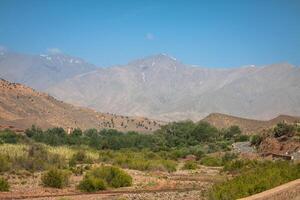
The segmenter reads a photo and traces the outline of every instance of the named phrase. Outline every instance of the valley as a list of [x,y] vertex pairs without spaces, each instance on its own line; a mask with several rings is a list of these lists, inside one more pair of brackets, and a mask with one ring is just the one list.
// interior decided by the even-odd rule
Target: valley
[[221,0],[199,1],[167,0],[160,1],[140,0],[0,0],[0,200],[253,200],[300,200],[300,25],[300,0],[243,0]]
[[[0,199],[90,199],[155,199],[227,199],[244,197],[264,191],[296,179],[300,177],[298,170],[300,160],[299,117],[283,115],[266,121],[241,118],[218,113],[213,113],[198,122],[189,121],[167,122],[141,117],[131,117],[107,113],[100,113],[88,108],[75,106],[58,100],[47,94],[17,83],[12,83],[2,79],[0,83],[0,174]],[[131,181],[128,185],[122,186],[122,179],[112,185],[107,181],[102,184],[102,179],[109,178],[104,175],[98,180],[96,170],[105,170],[111,167],[129,177]],[[272,175],[273,171],[278,171],[277,180],[270,185],[265,183],[262,189],[255,189],[255,182],[248,182],[248,176],[256,180],[261,168],[265,168],[266,176]],[[234,191],[238,181],[242,181],[247,195]],[[227,190],[225,197],[220,191]],[[286,172],[288,177],[279,175]],[[45,176],[49,177],[50,183],[46,181]],[[282,168],[288,171],[281,172]]]

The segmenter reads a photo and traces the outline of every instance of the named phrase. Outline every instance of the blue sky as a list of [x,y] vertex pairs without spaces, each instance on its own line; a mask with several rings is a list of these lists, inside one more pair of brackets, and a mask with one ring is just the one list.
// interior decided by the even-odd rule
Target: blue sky
[[191,0],[154,0],[150,1],[142,0],[110,0],[104,1],[94,0],[0,0],[0,45],[12,50],[25,53],[35,54],[44,53],[48,51],[59,51],[80,57],[99,66],[105,66],[117,64],[123,64],[133,59],[159,53],[167,53],[188,64],[195,64],[208,67],[233,67],[251,64],[260,65],[281,62],[288,62],[300,66],[300,0],[226,0],[222,1],[200,0],[195,1]]

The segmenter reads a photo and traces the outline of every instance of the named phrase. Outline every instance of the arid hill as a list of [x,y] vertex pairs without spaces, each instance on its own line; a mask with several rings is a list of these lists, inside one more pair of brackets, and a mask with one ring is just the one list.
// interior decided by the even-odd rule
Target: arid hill
[[98,129],[107,128],[111,128],[125,131],[136,130],[134,131],[148,132],[159,128],[160,122],[141,117],[130,117],[98,112],[86,108],[78,107],[59,101],[45,93],[38,92],[33,89],[17,83],[11,83],[0,78],[0,129],[8,128],[16,130],[20,132],[34,124],[44,129],[52,127],[62,127],[66,129],[79,128],[83,129],[94,128]]
[[217,113],[213,113],[201,120],[207,122],[217,127],[218,128],[227,128],[233,125],[236,125],[240,127],[243,133],[248,134],[258,133],[265,129],[271,128],[275,126],[276,124],[280,122],[293,123],[296,121],[300,121],[300,117],[297,117],[285,115],[281,115],[273,119],[267,121],[250,119],[242,118],[223,114]]

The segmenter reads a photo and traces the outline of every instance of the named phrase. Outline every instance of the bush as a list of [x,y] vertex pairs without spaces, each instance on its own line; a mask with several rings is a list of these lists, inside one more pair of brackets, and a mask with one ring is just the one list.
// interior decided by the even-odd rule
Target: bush
[[203,157],[200,161],[200,162],[202,165],[211,166],[222,166],[222,160],[218,158],[209,156],[205,156],[207,157]]
[[0,177],[0,190],[1,192],[5,191],[9,191],[9,187],[10,188],[8,181],[7,183],[7,179],[6,181],[5,179]]
[[9,170],[10,170],[11,166],[11,162],[10,164],[9,160],[7,156],[0,155],[0,173],[5,172]]
[[187,161],[186,163],[185,161],[184,167],[183,165],[182,169],[189,170],[194,170],[198,168],[198,166],[196,162],[194,161]]
[[224,138],[228,140],[233,139],[235,139],[241,135],[241,131],[239,127],[235,125],[234,125],[232,126],[231,126],[227,129],[225,130],[224,134]]
[[89,192],[93,192],[101,190],[105,190],[106,188],[106,184],[104,180],[100,178],[98,178],[91,176],[86,176],[79,184],[78,188],[82,191]]
[[79,150],[81,151],[79,151],[72,156],[69,162],[70,167],[71,166],[74,166],[78,164],[91,164],[93,162],[92,159],[87,156],[85,151]]
[[162,162],[161,160],[162,164],[164,167],[168,172],[172,172],[176,171],[176,166],[177,166],[176,162],[169,160],[162,160]]
[[249,141],[249,136],[247,135],[240,135],[235,138],[235,142],[244,142]]
[[260,145],[261,141],[262,143],[263,137],[260,135],[252,135],[250,139],[250,141],[251,145],[255,145],[256,146]]
[[261,163],[255,160],[233,160],[235,161],[228,162],[225,164],[223,170],[232,173],[236,173],[251,169],[256,167]]
[[239,156],[237,154],[233,153],[226,152],[224,156],[222,158],[222,163],[224,164],[233,160],[237,158]]
[[44,186],[56,188],[62,188],[68,185],[70,174],[70,173],[64,170],[54,169],[52,169],[47,172],[45,172],[42,176],[42,182],[44,185]]
[[294,131],[295,130],[293,125],[291,125],[284,123],[278,123],[276,127],[274,129],[274,136],[276,137],[280,137],[284,135],[292,135]]
[[218,134],[218,129],[206,122],[200,122],[198,123],[197,123],[195,128],[194,129],[191,134],[198,142],[206,142],[213,141],[217,138]]
[[8,129],[7,129],[3,131],[0,131],[0,139],[3,143],[7,143],[16,144],[19,140],[19,136],[14,132]]
[[80,183],[79,185],[79,189],[89,192],[94,191],[101,190],[106,188],[106,186],[116,188],[130,186],[132,185],[132,177],[129,175],[124,171],[119,168],[110,166],[103,166],[101,167],[95,168],[88,172]]
[[67,160],[65,156],[63,155],[61,155],[57,153],[50,153],[49,156],[47,163],[49,166],[61,169],[67,168],[68,166]]

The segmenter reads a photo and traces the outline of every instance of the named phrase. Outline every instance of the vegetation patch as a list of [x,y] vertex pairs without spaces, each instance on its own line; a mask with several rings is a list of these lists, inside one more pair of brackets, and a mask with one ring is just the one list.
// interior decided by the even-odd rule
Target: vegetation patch
[[80,150],[74,154],[73,155],[70,160],[69,163],[70,166],[76,166],[78,164],[92,164],[93,162],[92,158],[88,157],[85,151],[81,150]]
[[107,187],[107,185],[103,179],[92,176],[85,176],[83,180],[79,183],[78,188],[82,191],[89,192],[93,192],[101,190],[105,190]]
[[122,150],[120,151],[101,151],[99,154],[99,160],[103,162],[104,162],[124,168],[135,169],[135,170],[146,171],[164,171],[171,172],[176,171],[176,169],[177,163],[174,161],[166,158],[156,153],[147,151],[148,150],[137,152],[135,152],[131,150]]
[[68,171],[56,169],[51,169],[43,174],[41,178],[42,180],[43,185],[49,187],[58,188],[62,188],[68,185],[69,181],[70,174]]
[[232,179],[227,181],[223,183],[217,184],[213,187],[210,193],[210,200],[223,200],[236,199],[252,195],[275,187],[293,180],[300,178],[300,165],[293,164],[285,161],[269,162],[254,162],[248,161],[244,162],[239,161],[235,161],[227,170],[233,171],[231,170],[243,169],[240,174]]
[[8,191],[9,191],[9,187],[10,188],[8,181],[7,183],[7,180],[3,179],[5,178],[0,177],[0,190],[1,192]]
[[217,157],[210,156],[207,156],[203,157],[200,161],[201,164],[207,166],[222,166],[223,164],[222,159]]
[[107,188],[105,187],[111,187],[115,188],[131,186],[132,184],[132,177],[123,170],[119,168],[111,166],[103,166],[101,167],[95,168],[89,171],[85,176],[78,186],[80,190],[90,192],[94,191],[103,190]]
[[197,162],[193,161],[188,161],[186,162],[185,162],[183,167],[182,168],[182,169],[187,170],[194,170],[198,168],[198,166]]

